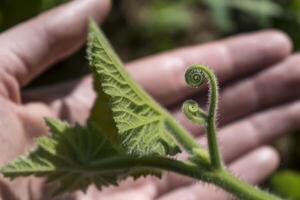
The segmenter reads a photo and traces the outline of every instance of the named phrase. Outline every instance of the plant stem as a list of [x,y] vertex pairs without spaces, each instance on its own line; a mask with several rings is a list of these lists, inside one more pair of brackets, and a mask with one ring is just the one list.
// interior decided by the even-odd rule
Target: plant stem
[[192,153],[194,148],[198,148],[200,147],[199,145],[191,135],[175,120],[170,116],[171,117],[167,116],[169,117],[165,120],[167,128],[168,128],[173,136],[178,142],[178,143],[182,145],[184,149],[191,153]]
[[221,187],[225,190],[233,194],[237,197],[242,200],[280,200],[282,199],[278,197],[262,190],[257,187],[249,185],[243,181],[232,175],[227,171],[225,170],[221,170],[218,172],[216,172],[212,174],[211,179],[211,183],[213,183]]
[[214,117],[209,116],[208,118],[207,125],[207,129],[208,145],[210,157],[212,167],[216,169],[219,169],[223,168],[223,165],[217,142],[216,132],[215,119]]
[[146,168],[164,170],[171,171],[183,175],[187,176],[210,183],[212,183],[233,194],[240,199],[245,200],[281,200],[281,199],[273,195],[261,190],[257,187],[252,186],[240,180],[232,175],[224,169],[214,170],[203,170],[197,165],[193,163],[175,160],[170,158],[149,156],[150,157],[143,157],[139,158],[135,157],[120,157],[115,157],[102,160],[91,163],[91,164],[88,170],[92,172],[93,171],[98,172],[105,173],[105,171],[131,169]]
[[182,145],[184,149],[192,155],[194,155],[194,150],[196,149],[201,150],[197,152],[200,154],[197,154],[199,158],[199,161],[206,167],[210,166],[210,160],[209,155],[208,155],[206,150],[202,147],[196,141],[180,124],[180,123],[175,120],[174,119],[171,115],[170,117],[169,114],[166,114],[168,117],[165,121],[167,127],[172,135],[177,141],[180,145]]
[[218,90],[217,79],[214,73],[207,67],[200,65],[195,65],[195,67],[197,67],[202,70],[203,70],[206,75],[209,82],[209,106],[207,122],[207,135],[209,152],[211,161],[212,167],[216,169],[220,169],[224,167],[222,161],[217,142],[216,131],[216,117],[218,101]]
[[[207,67],[203,65],[196,64],[190,66],[185,73],[186,83],[192,87],[197,88],[201,86],[204,82],[203,80],[207,80],[209,84],[209,107],[206,119],[207,127],[207,136],[209,155],[211,164],[211,168],[216,169],[223,169],[223,164],[219,150],[217,142],[216,131],[216,117],[218,102],[218,88],[217,79],[212,70]],[[200,124],[193,120],[192,116],[196,117],[197,112],[193,112],[188,110],[184,110],[186,115],[187,115],[188,119],[192,119],[191,121],[200,125],[202,125],[202,121]],[[191,100],[187,100],[185,103],[192,107]],[[198,107],[198,112],[201,112],[200,106],[195,106],[194,104],[194,109]]]

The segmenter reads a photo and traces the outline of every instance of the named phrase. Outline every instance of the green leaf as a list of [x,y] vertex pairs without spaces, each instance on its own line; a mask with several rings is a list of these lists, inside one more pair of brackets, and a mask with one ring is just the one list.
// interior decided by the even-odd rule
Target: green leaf
[[271,178],[271,184],[273,188],[274,189],[280,194],[287,198],[291,199],[292,200],[296,200],[300,199],[300,189],[299,191],[300,185],[300,172],[296,171],[289,170],[286,170],[278,172]]
[[46,177],[48,183],[53,183],[53,189],[52,195],[57,195],[78,190],[86,191],[89,186],[93,183],[100,191],[103,186],[117,185],[118,181],[122,180],[129,176],[136,179],[142,176],[153,175],[158,177],[162,176],[160,170],[150,169],[143,167],[137,167],[133,164],[129,164],[130,156],[124,154],[120,148],[116,148],[106,134],[105,135],[98,125],[90,121],[87,124],[85,128],[78,125],[70,127],[68,123],[53,119],[46,119],[47,124],[51,131],[52,135],[38,138],[37,141],[38,147],[24,156],[21,156],[4,167],[0,169],[1,173],[5,176],[13,179],[20,176],[41,176]]
[[77,125],[71,128],[68,123],[52,119],[45,120],[52,134],[49,136],[38,138],[37,141],[38,146],[36,150],[30,152],[25,156],[21,156],[0,170],[7,177],[14,178],[20,176],[28,176],[33,175],[46,177],[48,182],[53,183],[59,183],[54,186],[55,190],[54,194],[58,194],[74,191],[80,189],[85,191],[90,184],[95,184],[100,190],[102,186],[117,184],[118,181],[130,176],[137,178],[141,176],[152,175],[160,176],[161,172],[153,168],[141,167],[136,166],[130,161],[137,156],[153,156],[170,154],[174,154],[180,150],[174,139],[170,136],[165,124],[166,117],[171,117],[161,108],[131,79],[123,68],[121,62],[113,51],[111,47],[93,21],[90,25],[89,44],[88,52],[91,65],[94,72],[94,80],[97,93],[97,98],[86,125],[83,127]]
[[279,16],[282,14],[283,10],[280,6],[280,5],[272,1],[268,0],[254,0],[256,1],[251,0],[247,0],[241,1],[237,0],[233,0],[232,2],[231,0],[231,7],[234,8],[238,9],[255,17],[263,17],[261,16],[270,17]]
[[1,169],[1,172],[7,177],[14,178],[20,176],[27,176],[31,175],[40,176],[46,176],[48,182],[58,182],[58,184],[55,188],[54,194],[58,194],[66,192],[71,192],[79,189],[86,190],[90,184],[94,184],[99,188],[113,184],[115,185],[120,178],[123,177],[126,171],[101,171],[101,166],[93,165],[94,161],[104,161],[118,155],[122,155],[119,151],[112,146],[110,140],[103,133],[96,124],[90,123],[87,124],[86,128],[83,128],[78,125],[72,128],[67,123],[52,119],[48,119],[47,123],[51,130],[53,136],[37,138],[38,148],[34,151],[33,151],[26,156],[22,156]]
[[208,6],[211,12],[212,16],[213,19],[218,27],[223,31],[228,32],[233,30],[234,29],[234,25],[233,23],[231,14],[230,9],[230,1],[226,0],[203,0],[203,3]]
[[[97,93],[101,94],[96,101],[90,120],[100,123],[104,121],[110,124],[115,124],[117,128],[109,127],[100,127],[106,130],[105,132],[111,134],[109,137],[115,142],[121,144],[128,154],[141,156],[146,155],[163,155],[170,154],[172,155],[180,151],[175,141],[170,135],[165,125],[166,114],[164,110],[147,94],[135,83],[125,70],[120,60],[114,52],[105,37],[94,22],[90,22],[89,28],[88,47],[88,56],[92,70],[94,71],[96,82],[95,82]],[[103,111],[100,114],[99,110]]]

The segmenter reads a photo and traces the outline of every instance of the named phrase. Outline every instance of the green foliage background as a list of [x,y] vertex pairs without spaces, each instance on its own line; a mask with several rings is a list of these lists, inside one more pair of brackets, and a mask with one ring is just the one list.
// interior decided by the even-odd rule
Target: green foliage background
[[[234,34],[267,28],[275,28],[280,29],[289,34],[293,41],[295,50],[300,50],[300,0],[176,0],[150,0],[146,1],[134,0],[114,0],[112,10],[107,20],[103,25],[103,29],[124,60],[127,61],[147,55],[189,44],[201,43]],[[294,134],[278,141],[276,145],[283,156],[284,160],[281,169],[291,169],[277,173],[270,181],[275,191],[292,199],[300,199],[298,191],[300,180],[300,176],[298,170],[300,170],[300,154],[299,145],[300,137]],[[0,0],[0,31],[3,31],[48,9],[68,1],[68,0]],[[87,63],[84,50],[81,50],[70,58],[58,64],[50,69],[39,78],[32,83],[29,87],[34,87],[54,83],[68,79],[73,79],[87,73]]]

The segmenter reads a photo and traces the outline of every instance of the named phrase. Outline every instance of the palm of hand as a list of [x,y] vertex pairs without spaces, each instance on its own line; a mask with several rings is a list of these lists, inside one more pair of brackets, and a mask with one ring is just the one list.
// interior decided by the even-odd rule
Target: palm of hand
[[[202,63],[212,66],[221,80],[221,84],[227,86],[221,93],[221,103],[220,112],[223,117],[220,121],[220,140],[223,156],[233,170],[248,181],[256,184],[273,171],[279,162],[277,156],[272,148],[260,146],[281,135],[298,128],[297,120],[299,117],[300,103],[296,101],[299,94],[285,90],[286,87],[299,83],[299,71],[294,63],[300,62],[298,56],[293,56],[267,69],[262,69],[276,63],[287,57],[290,52],[290,44],[287,38],[281,32],[269,31],[242,36],[200,46],[194,46],[140,60],[129,64],[127,68],[134,78],[151,94],[162,104],[201,141],[203,141],[202,130],[188,123],[180,112],[179,102],[186,97],[193,95],[201,101],[205,96],[205,91],[194,93],[186,87],[182,76],[186,66],[195,63]],[[85,29],[88,16],[91,15],[99,20],[103,18],[109,7],[106,1],[91,0],[74,2],[38,17],[5,33],[0,36],[1,51],[0,57],[4,59],[1,63],[0,112],[0,137],[2,144],[0,148],[1,152],[6,152],[0,156],[0,163],[4,164],[26,150],[33,142],[34,137],[47,133],[42,117],[47,116],[60,117],[72,122],[84,122],[88,115],[95,95],[92,90],[90,77],[86,77],[81,80],[34,90],[20,92],[20,88],[25,85],[44,69],[51,64],[73,53],[82,43],[85,37]],[[107,188],[100,192],[92,187],[86,195],[79,193],[73,198],[84,199],[137,199],[141,200],[186,199],[195,199],[202,196],[208,199],[229,199],[227,195],[210,187],[204,187],[200,184],[193,184],[192,180],[170,173],[166,173],[162,181],[151,177],[135,181],[127,180],[118,187]],[[42,198],[43,182],[38,179],[18,179],[12,182],[3,179],[0,185],[0,190],[5,199],[9,195],[23,199]],[[288,77],[283,75],[286,70],[295,71]],[[256,72],[256,74],[243,79],[245,75]],[[271,84],[275,89],[268,90]],[[238,138],[236,134],[243,134]],[[278,78],[282,79],[279,84]],[[18,190],[14,191],[15,186]]]

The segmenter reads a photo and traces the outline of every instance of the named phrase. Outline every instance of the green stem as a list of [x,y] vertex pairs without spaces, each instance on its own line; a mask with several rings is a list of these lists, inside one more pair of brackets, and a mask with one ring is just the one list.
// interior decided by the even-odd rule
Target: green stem
[[211,183],[213,183],[217,185],[227,191],[233,194],[240,199],[245,200],[281,200],[281,198],[259,189],[258,187],[252,186],[237,178],[225,170],[221,170],[218,172],[213,174],[211,179]]
[[180,123],[175,120],[174,119],[172,116],[168,116],[165,122],[166,125],[172,135],[180,145],[182,145],[185,150],[191,155],[194,155],[194,151],[197,149],[198,150],[198,154],[197,154],[202,165],[206,166],[204,167],[209,167],[210,165],[210,160],[206,150],[198,144],[194,138],[180,125]]
[[224,169],[216,170],[203,170],[197,165],[189,162],[185,162],[163,157],[152,157],[154,156],[140,158],[134,157],[125,157],[116,157],[98,161],[92,163],[88,170],[93,171],[101,171],[101,173],[106,171],[117,170],[126,170],[142,168],[148,168],[171,171],[176,173],[217,185],[227,191],[233,194],[237,197],[243,200],[282,200],[277,197],[250,185],[240,180],[232,175]]
[[217,79],[213,72],[208,68],[200,65],[195,65],[202,70],[203,70],[206,75],[209,82],[210,87],[209,88],[210,92],[209,97],[209,107],[207,123],[207,131],[208,145],[211,161],[212,167],[216,169],[220,169],[223,168],[223,165],[218,146],[217,142],[216,131],[216,117],[218,101],[218,90]]
[[200,147],[199,145],[191,135],[173,118],[168,116],[168,117],[165,121],[166,125],[173,137],[177,140],[179,144],[181,144],[186,151],[190,153],[192,153],[194,148],[198,148]]
[[[203,65],[196,64],[189,67],[185,74],[186,82],[192,87],[200,87],[203,83],[206,78],[209,82],[209,107],[207,119],[206,118],[207,124],[207,134],[208,146],[211,164],[212,168],[217,169],[222,169],[223,165],[222,161],[217,142],[216,131],[216,117],[218,102],[218,90],[217,79],[213,72],[207,67]],[[191,113],[192,116],[195,113]]]
[[208,144],[211,161],[212,167],[216,169],[220,169],[223,168],[223,165],[217,142],[216,133],[215,119],[213,117],[209,117],[208,119],[207,126],[207,130]]

